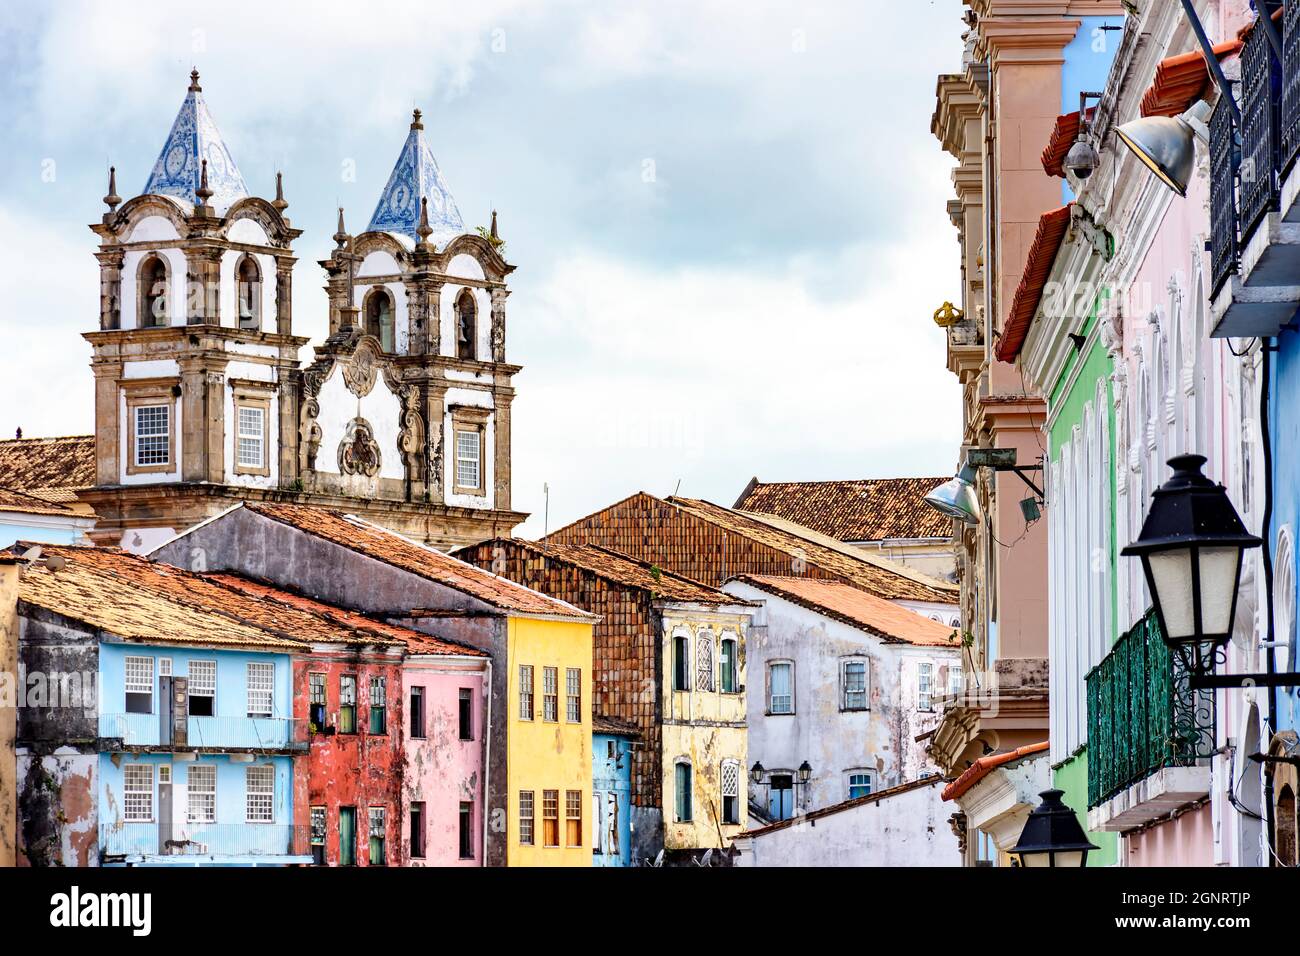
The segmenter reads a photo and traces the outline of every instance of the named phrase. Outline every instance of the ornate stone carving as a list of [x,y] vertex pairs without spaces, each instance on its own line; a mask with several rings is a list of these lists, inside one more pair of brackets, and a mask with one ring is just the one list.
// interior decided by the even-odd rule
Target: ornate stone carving
[[338,462],[340,473],[347,475],[361,475],[367,477],[373,477],[378,474],[381,464],[381,451],[375,439],[370,424],[361,418],[354,418],[348,425],[338,451]]
[[375,343],[369,339],[363,339],[349,360],[342,362],[342,372],[347,389],[359,398],[368,395],[374,386],[379,369],[379,355],[376,350]]
[[300,470],[305,472],[314,470],[319,447],[323,436],[322,430],[317,421],[319,414],[319,404],[314,391],[302,403],[299,431],[301,453]]

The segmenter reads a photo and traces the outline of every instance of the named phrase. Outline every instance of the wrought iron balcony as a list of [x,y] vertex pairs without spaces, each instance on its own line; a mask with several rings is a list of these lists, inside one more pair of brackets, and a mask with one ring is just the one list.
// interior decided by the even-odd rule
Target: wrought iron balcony
[[126,747],[258,751],[307,751],[309,744],[306,721],[299,719],[251,717],[215,717],[187,716],[182,729],[165,723],[157,714],[100,714],[99,719],[99,738],[111,741],[120,740]]
[[1191,766],[1212,754],[1215,740],[1215,699],[1212,691],[1193,691],[1187,687],[1187,676],[1162,640],[1154,611],[1149,611],[1133,628],[1121,637],[1103,660],[1086,675],[1088,723],[1088,806],[1093,808],[1164,767]]
[[234,824],[181,822],[165,827],[155,821],[103,823],[99,827],[100,857],[145,858],[185,858],[184,862],[200,863],[214,860],[227,861],[244,859],[278,862],[310,861],[309,827],[284,824],[241,823]]

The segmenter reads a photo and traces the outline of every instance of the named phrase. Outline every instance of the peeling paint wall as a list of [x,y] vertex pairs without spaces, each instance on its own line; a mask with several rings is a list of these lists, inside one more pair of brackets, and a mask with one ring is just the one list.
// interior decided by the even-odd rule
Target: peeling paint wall
[[19,748],[17,763],[20,790],[18,810],[20,825],[18,866],[97,866],[99,861],[96,798],[98,756],[93,753],[83,753],[71,748],[57,748],[53,753],[39,754],[25,748]]
[[[926,712],[918,706],[919,665],[929,662],[936,702],[947,687],[948,668],[960,661],[960,649],[887,643],[874,635],[736,580],[725,585],[726,592],[765,603],[750,632],[747,695],[749,765],[758,760],[768,773],[794,774],[805,760],[813,770],[808,786],[794,786],[795,813],[837,804],[849,798],[849,774],[866,771],[872,774],[872,790],[880,790],[936,772],[915,736],[931,728],[938,715],[938,707]],[[842,709],[841,666],[848,659],[868,661],[868,710]],[[770,664],[785,661],[793,665],[794,714],[769,714],[768,687]],[[766,808],[769,795],[768,786],[755,787],[756,802]]]
[[631,742],[626,736],[596,733],[593,738],[592,831],[593,866],[606,867],[629,867],[633,861],[630,820],[630,802],[632,754]]
[[[0,867],[13,867],[17,860],[17,801],[18,785],[16,755],[17,717],[17,687],[0,685]],[[19,567],[12,559],[6,559],[0,566],[0,681],[17,674],[19,655],[19,627],[17,615],[17,598]]]
[[[294,714],[309,714],[310,675],[316,673],[325,675],[327,727],[334,731],[311,734],[308,754],[295,762],[295,824],[309,827],[311,807],[326,808],[325,856],[327,865],[338,866],[340,861],[339,807],[351,807],[356,809],[355,864],[370,865],[369,808],[385,809],[384,865],[400,865],[406,862],[401,851],[402,766],[400,737],[404,718],[401,663],[396,651],[321,644],[311,655],[294,659]],[[356,677],[355,733],[343,733],[340,728],[340,677]],[[385,732],[370,734],[371,678],[382,678],[385,683]]]
[[[424,704],[424,738],[418,739],[405,735],[402,799],[404,860],[412,866],[482,866],[483,808],[484,804],[483,747],[485,728],[484,688],[486,679],[484,662],[441,663],[435,658],[409,660],[403,669],[403,695],[409,711],[412,687],[421,687]],[[416,800],[424,803],[425,857],[411,858],[411,803]],[[472,804],[472,857],[460,857],[460,811],[462,802]],[[470,739],[460,739],[459,703],[462,690],[470,692]],[[403,731],[410,731],[409,720]]]

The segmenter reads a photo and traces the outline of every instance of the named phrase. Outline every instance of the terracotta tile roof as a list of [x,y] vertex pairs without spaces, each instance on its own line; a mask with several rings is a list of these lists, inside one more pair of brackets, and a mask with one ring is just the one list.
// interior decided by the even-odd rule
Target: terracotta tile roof
[[216,583],[260,605],[264,614],[275,615],[284,626],[298,620],[313,629],[313,640],[358,644],[403,645],[410,654],[487,657],[486,652],[451,640],[431,636],[415,630],[383,622],[354,611],[328,604],[234,574],[214,573],[204,575],[205,579]]
[[597,714],[592,715],[593,733],[606,734],[639,738],[641,734],[636,725],[632,722]]
[[459,591],[502,610],[513,613],[590,621],[596,617],[572,605],[515,583],[392,532],[338,511],[298,505],[245,503],[247,509],[322,539]]
[[18,512],[32,514],[77,517],[87,517],[72,509],[50,500],[0,486],[0,512]]
[[859,807],[869,805],[905,793],[928,786],[935,786],[943,780],[940,776],[934,775],[892,787],[874,793],[840,802],[793,817],[743,832],[740,836],[747,837],[760,836],[794,826],[802,821],[811,821]]
[[1026,259],[1025,268],[996,348],[997,359],[1006,362],[1014,361],[1022,347],[1038,307],[1044,287],[1052,270],[1058,250],[1068,227],[1073,201],[1042,215]]
[[869,553],[794,522],[771,515],[739,512],[704,500],[672,497],[668,501],[750,538],[771,544],[806,561],[812,562],[862,588],[887,599],[956,604],[959,589],[957,585],[931,577],[906,566]]
[[841,541],[874,541],[892,538],[952,538],[952,521],[924,503],[924,496],[949,478],[939,477],[823,481],[763,482],[753,479],[732,507],[737,510],[771,515],[786,519]]
[[1048,751],[1049,741],[1043,741],[1013,750],[980,758],[960,775],[946,786],[942,794],[942,799],[946,801],[955,799],[961,796],[994,770],[1024,758]]
[[696,499],[677,498],[661,499],[644,492],[639,492],[555,531],[545,539],[548,544],[596,544],[652,563],[715,588],[736,574],[789,574],[797,565],[806,576],[844,580],[887,599],[956,604],[958,588],[870,554],[814,531],[772,516],[744,513]]
[[[1067,154],[1077,140],[1080,126],[1080,111],[1075,111],[1058,116],[1053,132],[1041,156],[1041,162],[1046,173],[1050,176],[1065,178],[1065,172],[1063,164]],[[1086,110],[1090,122],[1095,110],[1095,106]]]
[[539,543],[520,539],[496,539],[482,544],[461,549],[453,554],[468,553],[481,546],[515,548],[528,552],[538,560],[559,562],[590,572],[612,583],[653,593],[657,599],[716,605],[746,604],[734,596],[675,573],[658,568],[654,565],[597,545],[583,544],[576,545]]
[[[307,645],[268,630],[243,623],[226,614],[189,603],[115,573],[113,556],[145,565],[146,559],[112,549],[41,546],[44,555],[57,554],[67,560],[55,571],[46,563],[35,563],[23,569],[19,583],[19,601],[87,624],[125,639],[170,644],[174,643],[300,651]],[[110,560],[87,560],[92,551],[97,559],[110,555]]]
[[[1204,54],[1198,49],[1163,59],[1157,67],[1152,84],[1144,95],[1141,104],[1141,115],[1178,116],[1202,96],[1211,81]],[[1239,53],[1242,47],[1242,41],[1238,39],[1218,44],[1212,48],[1219,60]]]
[[920,646],[960,647],[954,628],[943,624],[856,587],[841,582],[793,576],[738,575],[735,579],[879,636],[891,643],[907,643]]
[[93,435],[31,439],[12,439],[0,441],[0,485],[53,501],[72,501],[74,489],[92,487],[95,482],[95,455]]

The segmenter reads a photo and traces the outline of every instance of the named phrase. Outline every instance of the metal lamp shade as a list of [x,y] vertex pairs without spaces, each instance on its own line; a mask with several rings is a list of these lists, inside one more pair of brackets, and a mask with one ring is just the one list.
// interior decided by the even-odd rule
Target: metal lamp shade
[[974,486],[975,471],[968,465],[964,465],[957,476],[931,491],[924,499],[929,505],[943,514],[969,524],[977,524],[981,519],[981,510]]
[[1157,177],[1180,196],[1184,196],[1193,171],[1195,154],[1193,128],[1181,117],[1148,116],[1133,120],[1116,128],[1117,135]]
[[1018,855],[1023,867],[1081,867],[1085,865],[1088,852],[1099,848],[1089,841],[1075,813],[1060,800],[1064,792],[1056,788],[1040,792],[1042,803],[1031,812],[1017,844],[1008,852]]
[[1182,455],[1169,460],[1173,476],[1153,493],[1152,503],[1138,538],[1120,553],[1141,558],[1164,640],[1173,647],[1227,644],[1231,635],[1244,549],[1261,546],[1261,538],[1248,533],[1223,487],[1206,478],[1201,471],[1206,459],[1199,455]]

